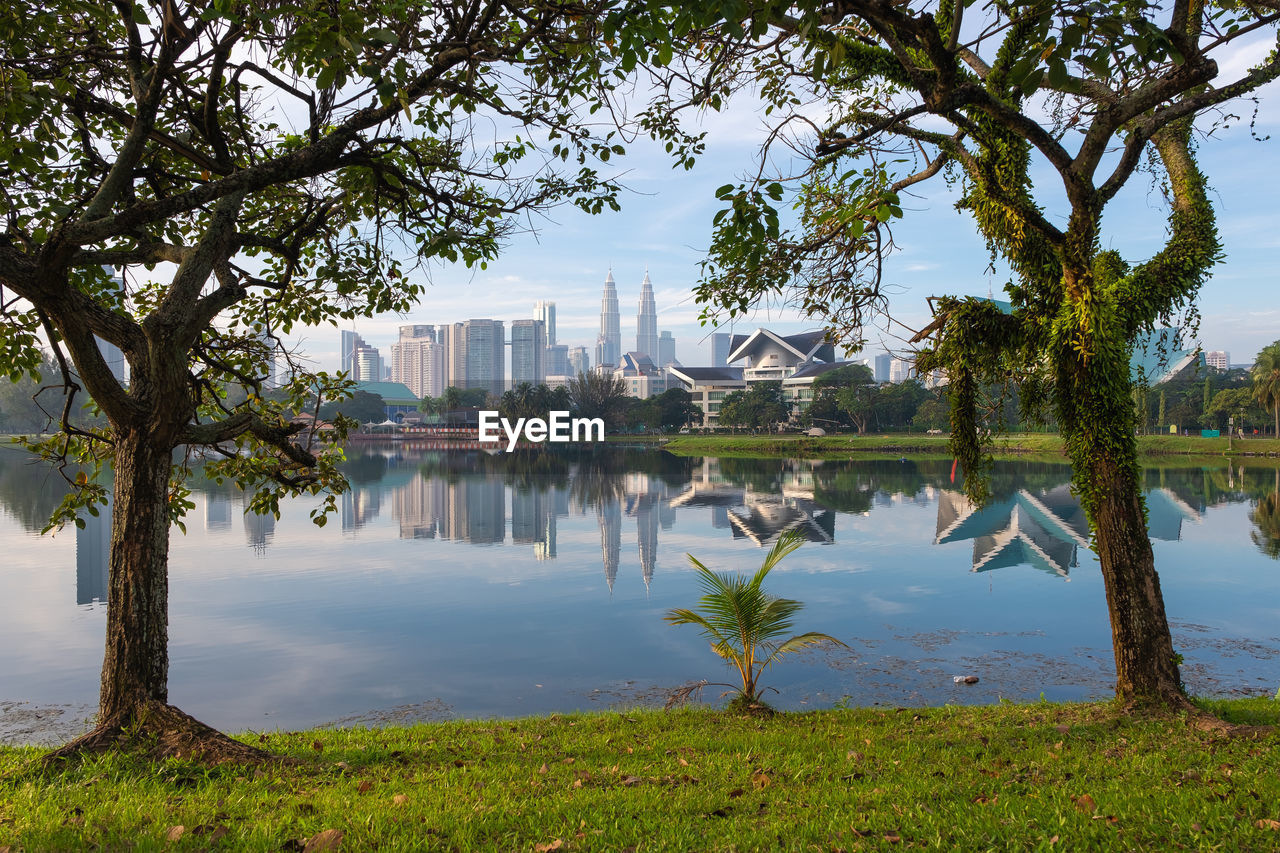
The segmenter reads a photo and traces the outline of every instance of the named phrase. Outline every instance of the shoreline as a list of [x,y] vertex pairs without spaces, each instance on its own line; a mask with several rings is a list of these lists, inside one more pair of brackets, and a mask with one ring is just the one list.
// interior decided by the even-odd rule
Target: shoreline
[[[847,435],[812,437],[797,435],[767,436],[740,436],[728,435],[694,436],[685,435],[646,439],[676,455],[728,455],[785,456],[807,458],[832,458],[851,455],[898,455],[952,459],[948,437],[907,434]],[[1139,459],[1176,458],[1214,460],[1243,459],[1280,464],[1280,440],[1265,438],[1234,439],[1228,454],[1226,438],[1149,435],[1138,437]],[[995,459],[1019,459],[1036,458],[1067,462],[1061,437],[1056,434],[1011,434],[993,440],[992,454]]]

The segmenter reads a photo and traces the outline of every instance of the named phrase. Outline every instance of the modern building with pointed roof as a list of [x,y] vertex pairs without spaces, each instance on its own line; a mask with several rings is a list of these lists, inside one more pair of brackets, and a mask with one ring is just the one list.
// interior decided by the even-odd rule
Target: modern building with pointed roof
[[656,362],[659,360],[659,343],[658,324],[655,298],[647,267],[642,285],[637,321],[636,352],[647,355]]
[[622,355],[621,348],[619,305],[616,285],[610,269],[607,275],[604,286],[600,319],[600,331],[597,342],[595,362],[599,366],[609,365],[614,366],[619,364]]

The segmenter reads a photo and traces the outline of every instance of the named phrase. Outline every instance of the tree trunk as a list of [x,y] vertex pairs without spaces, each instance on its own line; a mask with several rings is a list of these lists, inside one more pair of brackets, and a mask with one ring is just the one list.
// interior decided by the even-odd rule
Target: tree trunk
[[1185,705],[1178,664],[1175,656],[1138,484],[1127,465],[1100,452],[1089,473],[1099,492],[1094,522],[1096,545],[1107,597],[1117,678],[1116,693],[1128,705]]
[[144,432],[120,432],[116,444],[113,512],[110,548],[106,642],[101,684],[99,725],[127,724],[136,712],[150,701],[167,704],[167,592],[167,560],[169,543],[168,488],[171,461],[169,448],[155,447]]

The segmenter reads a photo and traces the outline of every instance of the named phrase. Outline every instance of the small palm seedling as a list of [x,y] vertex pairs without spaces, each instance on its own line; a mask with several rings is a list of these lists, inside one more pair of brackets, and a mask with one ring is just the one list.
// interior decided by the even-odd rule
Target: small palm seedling
[[754,576],[748,580],[740,574],[714,572],[689,553],[688,558],[697,571],[704,594],[697,610],[679,608],[668,610],[663,619],[672,624],[689,624],[697,626],[710,641],[712,650],[736,667],[742,683],[737,696],[733,704],[744,703],[747,707],[760,702],[760,678],[764,671],[782,656],[821,643],[845,644],[824,633],[810,632],[787,637],[793,626],[793,616],[804,606],[801,602],[767,595],[761,587],[768,573],[784,558],[803,544],[803,537],[793,530],[779,538]]

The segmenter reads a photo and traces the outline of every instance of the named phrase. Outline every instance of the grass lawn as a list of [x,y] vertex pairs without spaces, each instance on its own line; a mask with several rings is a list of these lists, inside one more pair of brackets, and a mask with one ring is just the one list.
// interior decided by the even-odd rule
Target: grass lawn
[[[1280,849],[1280,739],[1230,739],[1194,730],[1178,719],[1126,720],[1106,704],[1043,704],[921,709],[855,709],[786,714],[767,719],[734,717],[708,710],[650,711],[246,736],[248,740],[301,763],[252,769],[110,755],[56,772],[40,768],[37,749],[0,749],[0,850],[320,850],[341,833],[340,850],[568,851],[962,849],[1071,850]],[[1257,699],[1217,703],[1214,710],[1239,722],[1277,722],[1280,702]]]

